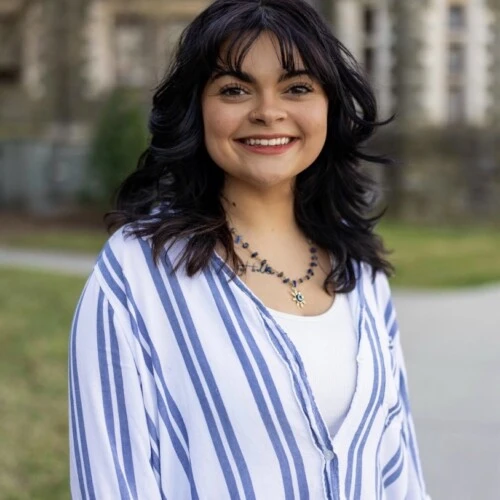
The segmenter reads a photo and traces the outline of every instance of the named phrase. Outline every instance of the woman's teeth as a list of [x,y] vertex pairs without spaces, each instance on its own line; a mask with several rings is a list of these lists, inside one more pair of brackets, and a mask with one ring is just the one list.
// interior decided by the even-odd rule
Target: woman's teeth
[[271,146],[276,146],[285,145],[291,142],[292,138],[288,137],[284,137],[282,138],[277,138],[268,140],[264,139],[245,139],[243,142],[248,145]]

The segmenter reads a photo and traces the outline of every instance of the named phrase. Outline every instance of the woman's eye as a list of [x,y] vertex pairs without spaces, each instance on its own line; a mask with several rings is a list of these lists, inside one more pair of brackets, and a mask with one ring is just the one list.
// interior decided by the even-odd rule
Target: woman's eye
[[313,91],[313,89],[311,86],[304,84],[296,84],[298,85],[294,85],[287,90],[293,94],[305,94],[309,93]]
[[242,88],[237,86],[228,86],[230,87],[225,87],[220,90],[220,94],[224,96],[232,97],[245,95],[246,91]]

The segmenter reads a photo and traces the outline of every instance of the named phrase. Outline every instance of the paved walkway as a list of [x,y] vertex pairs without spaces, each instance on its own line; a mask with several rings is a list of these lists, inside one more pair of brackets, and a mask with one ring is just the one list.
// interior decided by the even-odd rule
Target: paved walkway
[[[422,292],[396,291],[394,295],[399,318],[410,381],[411,398],[428,489],[434,500],[500,500],[500,285],[453,292]],[[86,276],[93,267],[94,257],[12,250],[0,248],[0,265],[35,268]]]
[[423,293],[397,292],[395,296],[410,382],[411,400],[416,423],[425,475],[433,500],[500,500],[500,287],[485,287],[457,292],[439,293]]
[[25,250],[19,250],[2,247],[0,245],[0,266],[6,266],[19,267],[44,270],[68,274],[83,275],[89,275],[96,260],[94,256],[63,253],[64,252],[45,252]]

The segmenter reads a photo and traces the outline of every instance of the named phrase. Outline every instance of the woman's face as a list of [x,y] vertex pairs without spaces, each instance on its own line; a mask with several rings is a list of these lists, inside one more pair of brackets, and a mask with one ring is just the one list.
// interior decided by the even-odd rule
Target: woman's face
[[320,84],[308,73],[299,71],[304,67],[298,53],[296,59],[297,74],[288,74],[283,68],[276,52],[276,44],[268,34],[262,34],[252,46],[243,62],[241,74],[215,74],[205,87],[202,98],[202,108],[206,147],[211,158],[226,174],[226,179],[247,184],[259,189],[266,189],[284,184],[292,185],[295,177],[313,163],[323,148],[326,139],[328,100]]

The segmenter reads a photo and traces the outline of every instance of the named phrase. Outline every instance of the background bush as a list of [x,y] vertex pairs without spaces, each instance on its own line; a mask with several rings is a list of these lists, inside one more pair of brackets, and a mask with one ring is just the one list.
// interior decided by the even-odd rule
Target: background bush
[[146,114],[139,100],[132,90],[117,88],[111,92],[105,101],[91,141],[89,159],[89,170],[92,176],[92,185],[89,190],[98,201],[108,203],[125,177],[136,168],[139,156],[147,146],[148,136]]

